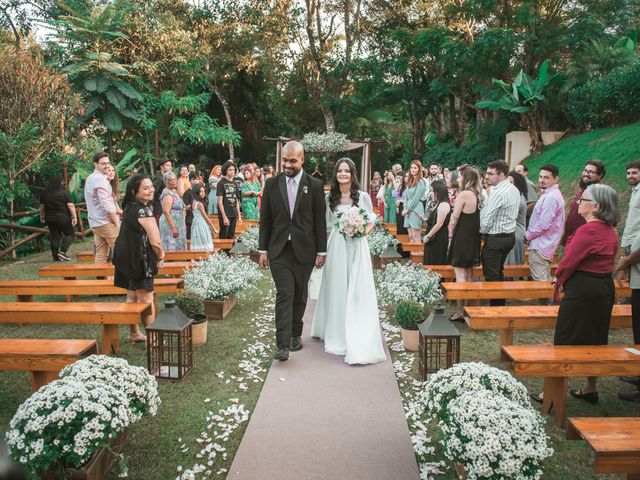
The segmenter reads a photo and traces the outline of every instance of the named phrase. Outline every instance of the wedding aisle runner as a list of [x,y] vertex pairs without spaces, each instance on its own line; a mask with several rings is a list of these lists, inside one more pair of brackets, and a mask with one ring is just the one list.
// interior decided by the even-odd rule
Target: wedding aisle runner
[[416,480],[419,476],[400,395],[388,351],[388,361],[376,365],[358,366],[347,366],[341,357],[326,354],[320,341],[309,337],[315,302],[309,302],[305,315],[304,348],[298,352],[292,352],[289,361],[283,362],[274,361],[228,475],[227,479],[294,480],[309,479]]

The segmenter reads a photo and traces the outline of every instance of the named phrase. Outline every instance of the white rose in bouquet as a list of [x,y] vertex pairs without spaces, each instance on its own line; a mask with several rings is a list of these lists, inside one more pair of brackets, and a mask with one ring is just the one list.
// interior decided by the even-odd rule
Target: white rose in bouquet
[[364,236],[366,231],[367,226],[370,221],[366,211],[363,209],[356,206],[352,206],[346,211],[338,214],[338,218],[339,220],[336,226],[341,234],[353,238],[360,238]]

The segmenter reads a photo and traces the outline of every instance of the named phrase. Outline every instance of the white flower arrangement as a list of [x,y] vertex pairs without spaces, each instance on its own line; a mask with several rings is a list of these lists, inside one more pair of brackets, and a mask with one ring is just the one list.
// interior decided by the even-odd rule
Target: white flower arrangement
[[375,256],[379,256],[387,247],[390,243],[395,248],[399,243],[399,241],[384,229],[378,226],[366,236],[371,254]]
[[526,388],[508,372],[479,362],[458,363],[450,368],[437,372],[430,377],[421,392],[420,399],[424,407],[432,419],[441,418],[447,415],[447,408],[452,401],[469,392],[488,391],[497,396],[502,396],[518,404],[523,408],[532,409]]
[[443,297],[439,282],[441,277],[437,274],[428,269],[424,269],[421,265],[404,265],[397,262],[383,266],[377,274],[378,285],[377,288],[378,297],[382,303],[388,305],[397,303],[404,300],[412,300],[425,305],[431,305],[440,301]]
[[301,141],[304,147],[305,152],[334,153],[342,151],[350,144],[345,134],[336,132],[322,133],[311,132],[304,135]]
[[129,415],[131,423],[137,422],[146,414],[156,415],[160,401],[156,379],[143,367],[132,366],[125,359],[100,355],[91,355],[64,368],[60,373],[60,377],[77,381],[84,384],[90,382],[99,382],[116,387],[128,397],[130,410]]
[[553,449],[548,446],[548,438],[544,426],[544,420],[538,412],[488,390],[468,391],[456,398],[448,406],[448,415],[439,422],[445,437],[443,441],[445,457],[463,465],[468,479],[472,480],[507,479],[521,480],[538,479],[542,476],[541,462],[553,454]]
[[240,235],[239,240],[253,253],[258,251],[259,247],[259,227],[252,226],[247,229],[244,233]]
[[338,220],[335,226],[342,235],[352,238],[360,238],[364,236],[369,220],[366,210],[363,209],[356,206],[353,206],[343,212],[337,214]]
[[129,401],[125,392],[121,390],[119,385],[112,385],[99,382],[82,383],[73,379],[66,378],[54,381],[42,387],[18,407],[17,411],[10,423],[10,428],[5,437],[10,455],[26,469],[36,475],[46,470],[62,472],[63,468],[79,468],[86,464],[99,449],[109,444],[110,440],[131,423]]
[[256,263],[252,262],[249,258],[241,256],[229,256],[223,252],[210,255],[207,259],[196,264],[185,272],[184,279],[185,289],[193,290],[207,300],[223,300],[233,295],[241,295],[250,289],[255,289],[255,283],[261,279],[262,275]]

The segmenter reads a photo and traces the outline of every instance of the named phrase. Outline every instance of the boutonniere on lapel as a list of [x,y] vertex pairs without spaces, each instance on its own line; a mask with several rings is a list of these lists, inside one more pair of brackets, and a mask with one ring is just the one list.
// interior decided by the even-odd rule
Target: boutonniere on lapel
[[307,186],[303,186],[303,193],[306,194],[308,193],[308,188]]

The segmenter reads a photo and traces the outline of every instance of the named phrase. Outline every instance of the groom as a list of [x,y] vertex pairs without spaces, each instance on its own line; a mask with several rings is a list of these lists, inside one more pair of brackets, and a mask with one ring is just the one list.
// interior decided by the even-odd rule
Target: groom
[[289,141],[282,149],[282,167],[284,172],[267,180],[264,187],[260,215],[259,246],[260,257],[259,262],[262,268],[270,267],[277,291],[275,313],[277,352],[275,358],[281,361],[288,360],[290,351],[298,351],[302,349],[301,337],[303,328],[302,318],[306,307],[309,279],[314,266],[321,268],[324,264],[327,240],[326,235],[325,200],[322,182],[303,172],[304,152],[301,142]]

